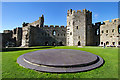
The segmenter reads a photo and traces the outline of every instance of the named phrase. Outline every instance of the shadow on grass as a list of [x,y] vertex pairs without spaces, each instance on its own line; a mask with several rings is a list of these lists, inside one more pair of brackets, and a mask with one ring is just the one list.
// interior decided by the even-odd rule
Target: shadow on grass
[[[15,51],[25,50],[36,49],[42,49],[53,48],[55,46],[41,46],[43,47],[39,46],[40,47],[36,46],[38,47],[34,47],[22,48],[24,47],[20,48],[22,47],[15,48],[17,47],[7,48],[2,48],[2,52]],[[1,51],[0,50],[0,52],[1,52]]]

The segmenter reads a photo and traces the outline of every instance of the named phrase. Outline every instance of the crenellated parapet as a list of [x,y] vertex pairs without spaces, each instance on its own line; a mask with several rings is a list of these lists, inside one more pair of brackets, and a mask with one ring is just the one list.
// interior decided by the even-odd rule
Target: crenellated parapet
[[112,21],[109,20],[103,21],[103,25],[112,24],[120,22],[120,19],[118,18],[114,19],[110,20]]
[[44,25],[44,27],[48,27],[48,25]]
[[54,25],[50,25],[50,27],[54,27]]
[[59,27],[64,28],[66,27],[62,25],[62,26]]
[[12,30],[4,30],[3,33],[12,33]]
[[55,28],[59,28],[59,25],[55,25]]
[[83,14],[90,13],[91,15],[92,12],[88,10],[84,9],[81,11],[82,10],[77,10],[77,12],[74,10],[71,9],[67,11],[67,16],[68,16],[72,15],[76,13],[76,14],[83,13]]
[[49,25],[45,25],[41,28],[47,27],[48,28],[66,28],[68,26],[60,25],[62,26],[57,25],[53,25],[47,26]]

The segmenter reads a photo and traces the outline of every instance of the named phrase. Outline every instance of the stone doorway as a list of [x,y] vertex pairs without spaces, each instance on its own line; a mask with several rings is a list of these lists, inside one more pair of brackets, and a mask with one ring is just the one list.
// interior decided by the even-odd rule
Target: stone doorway
[[52,44],[52,46],[55,46],[56,45],[54,41]]
[[79,40],[78,42],[78,46],[81,46],[81,44]]
[[58,43],[60,44],[58,45],[63,46],[63,43],[61,42]]
[[45,42],[45,46],[48,46],[48,42]]

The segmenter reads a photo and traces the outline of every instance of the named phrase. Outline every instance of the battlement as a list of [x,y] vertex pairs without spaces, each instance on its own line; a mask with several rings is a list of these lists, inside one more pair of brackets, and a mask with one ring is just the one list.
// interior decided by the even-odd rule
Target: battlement
[[4,30],[3,33],[11,33],[13,31],[11,30]]
[[108,20],[102,22],[105,24],[102,25],[106,24],[113,23],[120,21],[120,19],[118,18],[114,19],[110,20],[112,21]]
[[48,25],[44,25],[44,27],[48,27]]
[[65,28],[65,26],[60,26],[61,28]]
[[75,13],[85,13],[83,14],[88,13],[93,13],[91,11],[84,9],[81,11],[82,10],[77,10],[77,12],[74,10],[71,9],[67,11],[67,16],[71,15]]
[[55,28],[58,28],[59,26],[60,25],[55,25]]
[[120,21],[120,19],[118,18],[114,19],[112,19],[112,22],[116,22]]
[[50,27],[54,27],[54,25],[50,25]]
[[49,25],[44,25],[43,29],[44,27],[55,28],[66,28],[68,26],[62,26],[64,25],[58,26],[60,25],[54,25],[56,26],[52,25],[48,26]]

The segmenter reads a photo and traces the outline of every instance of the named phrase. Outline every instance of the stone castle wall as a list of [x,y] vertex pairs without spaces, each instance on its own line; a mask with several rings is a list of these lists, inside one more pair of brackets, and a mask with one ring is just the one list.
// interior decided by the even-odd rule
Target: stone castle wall
[[56,27],[52,26],[49,26],[51,27],[44,26],[46,27],[36,28],[33,27],[31,33],[31,39],[32,37],[31,41],[32,39],[31,44],[34,45],[45,45],[43,46],[48,45],[52,46],[55,45],[59,45],[57,46],[62,45],[66,45],[66,27],[62,26],[64,27],[54,26]]
[[120,35],[119,31],[120,33],[119,29],[118,31],[120,23],[120,19],[112,19],[111,23],[109,20],[105,21],[104,20],[104,24],[100,26],[100,46],[105,46],[103,45],[110,46],[120,46]]
[[2,40],[3,42],[2,43],[3,47],[8,46],[18,46],[16,47],[21,46],[22,38],[22,28],[18,27],[12,30],[4,30],[2,34]]
[[45,46],[51,46],[58,45],[59,46],[66,45],[66,27],[62,26],[58,27],[60,26],[55,26],[55,28],[52,24],[49,28],[46,24],[44,27],[39,27],[29,26],[23,27],[23,33],[22,46],[38,46],[36,45]]
[[88,10],[84,9],[81,11],[82,10],[77,10],[77,12],[71,9],[67,11],[67,26],[49,25],[51,26],[45,25],[44,24],[44,16],[42,15],[38,20],[31,23],[25,23],[24,21],[22,28],[19,28],[19,27],[12,30],[4,30],[4,33],[2,33],[3,41],[3,46],[9,45],[7,44],[10,43],[14,43],[14,46],[63,46],[61,45],[66,46],[103,46],[104,44],[108,46],[119,46],[120,44],[120,20],[118,19],[113,19],[112,22],[108,21],[104,21],[104,22],[102,25],[101,22],[94,23],[96,24],[94,26],[92,23],[92,12]]

